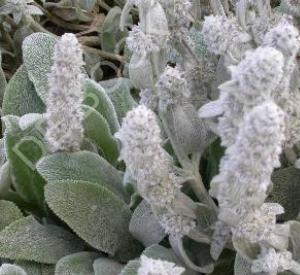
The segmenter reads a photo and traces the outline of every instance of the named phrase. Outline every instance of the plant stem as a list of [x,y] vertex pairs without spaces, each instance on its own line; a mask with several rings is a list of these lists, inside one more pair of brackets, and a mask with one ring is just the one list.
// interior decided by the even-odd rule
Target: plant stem
[[200,201],[206,204],[217,213],[218,212],[218,208],[213,200],[209,195],[203,183],[202,178],[199,172],[198,168],[193,170],[193,176],[194,176],[193,180],[189,181],[190,185],[192,188],[194,192]]

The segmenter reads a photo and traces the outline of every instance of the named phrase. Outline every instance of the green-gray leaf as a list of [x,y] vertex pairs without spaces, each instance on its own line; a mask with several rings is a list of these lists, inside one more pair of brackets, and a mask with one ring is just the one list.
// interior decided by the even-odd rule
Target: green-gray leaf
[[115,255],[121,260],[126,261],[135,256],[140,248],[138,244],[134,240],[129,233],[128,229],[131,213],[129,207],[118,197],[111,192],[105,187],[98,184],[84,181],[77,181],[65,180],[63,181],[51,182],[46,185],[45,192],[46,200],[51,209],[76,232],[79,236],[93,247],[111,255]]
[[28,275],[53,275],[54,273],[55,266],[54,265],[42,264],[29,261],[17,260],[19,261],[15,261],[15,265],[16,264],[25,270]]
[[37,94],[34,87],[32,83],[29,79],[26,69],[24,65],[22,65],[10,80],[5,90],[2,106],[4,116],[10,114],[14,115],[21,116],[28,113],[42,113],[45,111],[45,107],[43,103]]
[[121,275],[137,275],[138,270],[140,266],[140,261],[138,260],[131,260],[133,261],[129,261],[125,267],[123,269],[120,274]]
[[280,204],[285,208],[285,213],[279,216],[280,219],[287,220],[295,219],[300,211],[300,170],[296,168],[292,167],[281,169],[274,172],[272,176],[273,189],[267,201],[271,202],[275,202]]
[[[243,258],[238,254],[237,254],[235,259],[234,268],[234,275],[252,275],[253,273],[251,271],[251,265],[248,261]],[[257,274],[256,272],[255,274]]]
[[118,144],[116,140],[112,135],[108,124],[104,117],[93,108],[82,104],[83,109],[85,113],[85,117],[83,123],[84,128],[86,136],[96,144],[102,152],[104,158],[108,160],[112,164],[116,163],[119,155]]
[[34,33],[26,38],[23,43],[22,49],[23,51],[23,57],[24,63],[28,72],[29,79],[32,81],[40,98],[45,102],[47,98],[48,84],[48,75],[50,71],[53,62],[52,59],[54,50],[54,46],[56,42],[55,37],[48,34],[42,33]]
[[104,186],[122,198],[127,200],[128,196],[125,191],[122,185],[122,179],[120,173],[104,159],[98,155],[94,153],[86,151],[79,151],[81,152],[69,153],[58,153],[46,156],[39,161],[37,165],[37,169],[38,171],[46,181],[71,180],[80,180],[92,182]]
[[2,200],[0,200],[0,214],[1,212],[0,221],[0,231],[1,231],[7,226],[13,222],[23,217],[23,215],[20,210],[13,202]]
[[35,220],[32,216],[27,216],[29,217],[22,218],[12,223],[0,232],[0,257],[15,260],[25,260],[39,262],[39,263],[54,264],[62,257],[82,250],[83,248],[83,243],[77,239],[74,235],[54,225],[42,225]]
[[0,275],[27,275],[27,273],[20,267],[16,265],[10,264],[2,264],[0,268]]
[[130,90],[133,86],[129,79],[125,78],[116,78],[114,79],[100,82],[101,86],[104,87],[105,90],[113,103],[118,116],[119,121],[121,122],[122,118],[126,115],[127,112],[137,106],[137,104],[133,98],[130,92]]
[[45,183],[42,177],[38,173],[35,168],[36,163],[45,153],[45,148],[38,129],[34,125],[24,131],[21,130],[19,126],[19,117],[9,115],[3,118],[6,128],[4,135],[6,152],[8,160],[9,160],[12,174],[13,184],[16,190],[25,201],[31,204],[35,204],[42,208],[43,206],[43,187]]
[[92,252],[77,252],[79,253],[72,254],[64,257],[59,260],[56,265],[55,270],[55,275],[94,275],[93,267],[93,263],[95,259],[100,256],[96,253]]
[[296,261],[300,262],[300,222],[296,221],[291,221],[290,224],[290,237],[292,245],[293,251],[293,257]]
[[106,274],[112,275],[116,275],[120,274],[121,271],[124,266],[121,264],[111,259],[107,258],[99,258],[94,261],[93,266],[95,274],[96,275],[108,275]]
[[129,229],[132,235],[138,240],[143,243],[145,247],[158,243],[164,238],[166,234],[164,230],[159,223],[153,213],[150,206],[147,202],[143,200],[136,208],[133,214],[130,222]]
[[120,126],[118,120],[117,114],[115,110],[114,106],[111,100],[102,86],[96,82],[90,79],[86,79],[85,82],[85,97],[84,104],[85,104],[92,107],[96,110],[105,118],[108,123],[110,127],[111,132],[114,133],[118,130]]

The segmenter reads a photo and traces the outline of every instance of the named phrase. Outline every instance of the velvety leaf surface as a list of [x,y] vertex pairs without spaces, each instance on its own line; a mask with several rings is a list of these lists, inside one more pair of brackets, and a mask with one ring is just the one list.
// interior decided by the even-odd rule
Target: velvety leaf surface
[[298,214],[300,210],[300,170],[296,168],[292,167],[288,167],[274,172],[272,176],[273,188],[271,193],[267,201],[271,202],[275,202],[280,204],[285,208],[285,213],[279,216],[280,219],[286,220],[295,219]]
[[293,257],[296,261],[300,262],[300,222],[296,221],[291,221],[290,224],[290,237],[292,245]]
[[27,274],[30,275],[54,275],[55,266],[53,265],[43,264],[37,263],[30,261],[17,260],[15,263],[16,264],[26,271]]
[[28,72],[29,79],[32,81],[39,96],[45,102],[47,98],[48,84],[48,75],[50,71],[51,67],[53,63],[52,58],[56,41],[55,37],[48,34],[42,33],[35,33],[25,38],[22,48],[23,53],[23,57],[24,63]]
[[120,126],[118,120],[117,114],[114,108],[114,106],[111,100],[102,86],[96,82],[90,79],[86,79],[85,82],[85,97],[84,104],[85,104],[92,107],[96,110],[105,118],[108,123],[110,127],[111,132],[114,133],[118,130]]
[[122,181],[120,173],[104,159],[98,155],[94,153],[86,151],[79,151],[81,152],[69,153],[58,153],[46,156],[39,161],[36,168],[46,181],[71,180],[82,180],[96,183],[104,186],[122,198],[126,199],[127,196],[122,185]]
[[0,231],[1,231],[7,226],[13,222],[23,217],[23,215],[19,208],[12,202],[3,200],[0,200],[0,214],[1,212],[0,219]]
[[124,266],[121,264],[111,259],[107,258],[99,258],[94,261],[93,266],[95,274],[96,275],[108,275],[106,274],[115,275],[119,275],[121,271]]
[[37,94],[34,87],[33,83],[29,80],[28,75],[26,69],[24,65],[22,65],[10,80],[5,90],[4,97],[2,105],[3,114],[6,115],[10,114],[12,115],[21,116],[28,113],[41,113],[45,111],[45,107],[43,103]]
[[133,98],[130,92],[131,87],[132,89],[132,84],[130,80],[126,78],[117,78],[112,80],[102,81],[100,83],[102,87],[104,87],[105,90],[113,103],[118,116],[119,121],[121,122],[122,118],[126,115],[127,112],[137,106],[137,104]]
[[93,264],[94,260],[99,256],[97,253],[89,252],[77,252],[79,253],[72,254],[64,257],[59,260],[56,265],[55,270],[55,275],[94,275]]
[[85,116],[83,124],[85,131],[86,136],[96,144],[99,148],[105,159],[114,164],[117,161],[119,153],[118,152],[118,144],[116,140],[112,135],[108,124],[104,117],[93,108],[88,106],[82,105],[85,112]]
[[106,188],[98,184],[84,181],[78,181],[65,180],[61,181],[53,182],[48,183],[45,189],[45,194],[46,200],[51,209],[64,221],[84,240],[96,249],[116,256],[123,261],[125,261],[135,256],[140,248],[127,230],[131,216],[131,212],[128,206],[118,197]]
[[129,261],[127,264],[122,270],[120,274],[121,275],[137,275],[138,270],[140,266],[140,261],[138,260],[131,260],[133,261]]
[[160,242],[166,235],[164,230],[159,223],[153,213],[149,204],[144,200],[136,208],[133,214],[130,222],[129,229],[132,235],[138,240],[146,247]]
[[44,226],[39,223],[31,216],[27,216],[12,223],[0,232],[0,257],[16,260],[25,260],[38,262],[40,263],[55,264],[61,257],[83,250],[83,243],[72,234],[56,226],[52,225]]
[[16,265],[10,264],[2,264],[0,268],[0,275],[27,275],[25,271],[20,267]]
[[38,173],[35,168],[36,163],[44,154],[46,150],[42,140],[41,134],[38,129],[34,125],[25,131],[22,131],[19,126],[19,118],[15,116],[6,116],[3,118],[6,128],[4,135],[5,145],[8,159],[10,163],[14,188],[25,201],[29,203],[39,205],[41,210],[43,207],[43,187],[45,183],[42,177]]

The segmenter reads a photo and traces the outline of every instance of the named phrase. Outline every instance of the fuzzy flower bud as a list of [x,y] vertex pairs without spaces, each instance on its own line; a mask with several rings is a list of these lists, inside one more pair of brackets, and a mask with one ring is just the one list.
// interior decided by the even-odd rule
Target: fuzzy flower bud
[[186,270],[182,267],[179,267],[175,265],[175,263],[170,262],[161,260],[159,259],[153,259],[148,257],[144,255],[142,255],[140,259],[141,261],[141,266],[139,267],[137,275],[181,275]]
[[[179,178],[174,174],[172,161],[171,158],[161,146],[162,140],[160,134],[160,129],[156,119],[154,112],[142,105],[128,112],[123,121],[121,129],[114,135],[120,140],[122,145],[120,153],[120,158],[124,160],[126,164],[127,170],[132,177],[137,181],[137,190],[142,197],[151,205],[155,213],[165,213],[157,218],[166,217],[168,217],[168,222],[164,222],[163,218],[161,220],[166,232],[170,234],[174,233],[183,235],[187,232],[187,228],[184,217],[177,217],[177,214],[172,210],[176,198],[176,194],[180,192],[181,184]],[[194,222],[189,219],[188,222]]]
[[47,126],[46,139],[52,152],[65,151],[76,151],[80,149],[80,145],[83,138],[83,128],[82,123],[84,116],[81,107],[84,97],[84,93],[82,87],[82,74],[81,69],[83,65],[82,52],[79,44],[74,34],[64,34],[55,46],[53,61],[54,60],[48,80],[48,84],[49,88],[47,102]]
[[215,16],[211,15],[206,17],[203,25],[202,32],[204,40],[208,48],[208,50],[218,55],[222,55],[225,53],[229,46],[230,40],[230,36],[229,36],[231,25],[231,21],[226,18],[227,17],[221,16]]
[[140,93],[140,104],[142,105],[144,105],[148,108],[154,111],[155,110],[157,109],[158,105],[158,96],[155,95],[151,89],[142,89]]
[[190,92],[188,88],[186,79],[184,78],[182,73],[176,68],[171,67],[167,66],[164,72],[161,76],[157,84],[158,91],[158,95],[160,102],[161,106],[165,109],[169,106],[179,104],[183,101],[183,98],[187,98],[190,96]]
[[163,227],[165,229],[166,233],[175,236],[180,236],[189,234],[189,233],[196,225],[195,221],[192,218],[180,215],[166,214],[161,216],[160,223]]
[[292,268],[292,254],[288,251],[284,251],[276,252],[274,248],[265,248],[263,247],[259,256],[258,259],[254,260],[251,267],[251,271],[254,273],[258,273],[262,272],[268,274],[275,275],[279,272],[283,272]]
[[257,95],[262,92],[266,93],[270,91],[274,90],[279,83],[283,73],[284,59],[280,52],[270,47],[259,47],[253,52],[247,52],[245,59],[241,61],[237,67],[232,67],[232,79],[237,81],[241,90],[243,96],[248,97],[242,101],[254,100]]
[[278,51],[272,48],[267,47],[265,48],[260,47],[253,52],[249,52],[243,60],[236,67],[231,67],[232,73],[232,80],[222,84],[219,88],[221,91],[220,99],[224,114],[219,120],[219,132],[222,139],[222,145],[227,147],[234,143],[240,124],[244,117],[244,113],[271,98],[272,92],[275,90],[279,83],[283,74],[284,59],[282,54]]
[[114,135],[122,142],[122,146],[119,157],[125,161],[128,171],[132,176],[137,177],[142,172],[146,172],[151,166],[157,176],[163,176],[168,175],[170,163],[171,159],[163,149],[161,146],[162,142],[160,130],[155,114],[149,109],[143,105],[141,105],[136,108],[128,112],[122,123],[122,128]]
[[284,56],[289,57],[295,57],[299,50],[300,44],[299,36],[299,32],[296,27],[295,28],[292,24],[285,20],[281,20],[279,24],[275,27],[270,30],[265,36],[264,39],[263,44],[275,48],[284,54]]
[[152,52],[158,52],[160,49],[156,43],[155,44],[155,39],[153,35],[149,34],[145,34],[141,29],[139,25],[135,25],[129,33],[129,35],[126,41],[128,47],[132,52],[140,54],[146,54]]
[[254,209],[262,205],[266,197],[266,192],[271,182],[270,177],[274,168],[280,166],[279,156],[284,138],[284,112],[274,103],[270,101],[256,107],[247,114],[234,144],[227,149],[220,165],[220,174],[214,178],[211,187],[210,193],[218,199],[220,208],[219,218],[230,224],[235,224],[237,220],[249,210]]
[[274,235],[276,232],[276,215],[284,214],[284,210],[281,205],[274,203],[264,203],[261,207],[249,213],[243,217],[237,226],[233,231],[234,236],[238,238],[242,238],[252,243],[269,242],[273,243],[271,242],[278,237]]

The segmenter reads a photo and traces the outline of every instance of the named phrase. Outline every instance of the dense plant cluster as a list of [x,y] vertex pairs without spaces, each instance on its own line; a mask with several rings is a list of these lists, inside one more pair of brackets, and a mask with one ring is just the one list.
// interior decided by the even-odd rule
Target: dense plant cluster
[[2,0],[0,4],[0,49],[1,53],[0,88],[2,129],[0,143],[0,275],[187,275],[202,274],[225,275],[251,275],[300,274],[300,65],[299,61],[300,39],[300,2],[293,0],[126,0],[104,1],[100,0],[68,1]]

